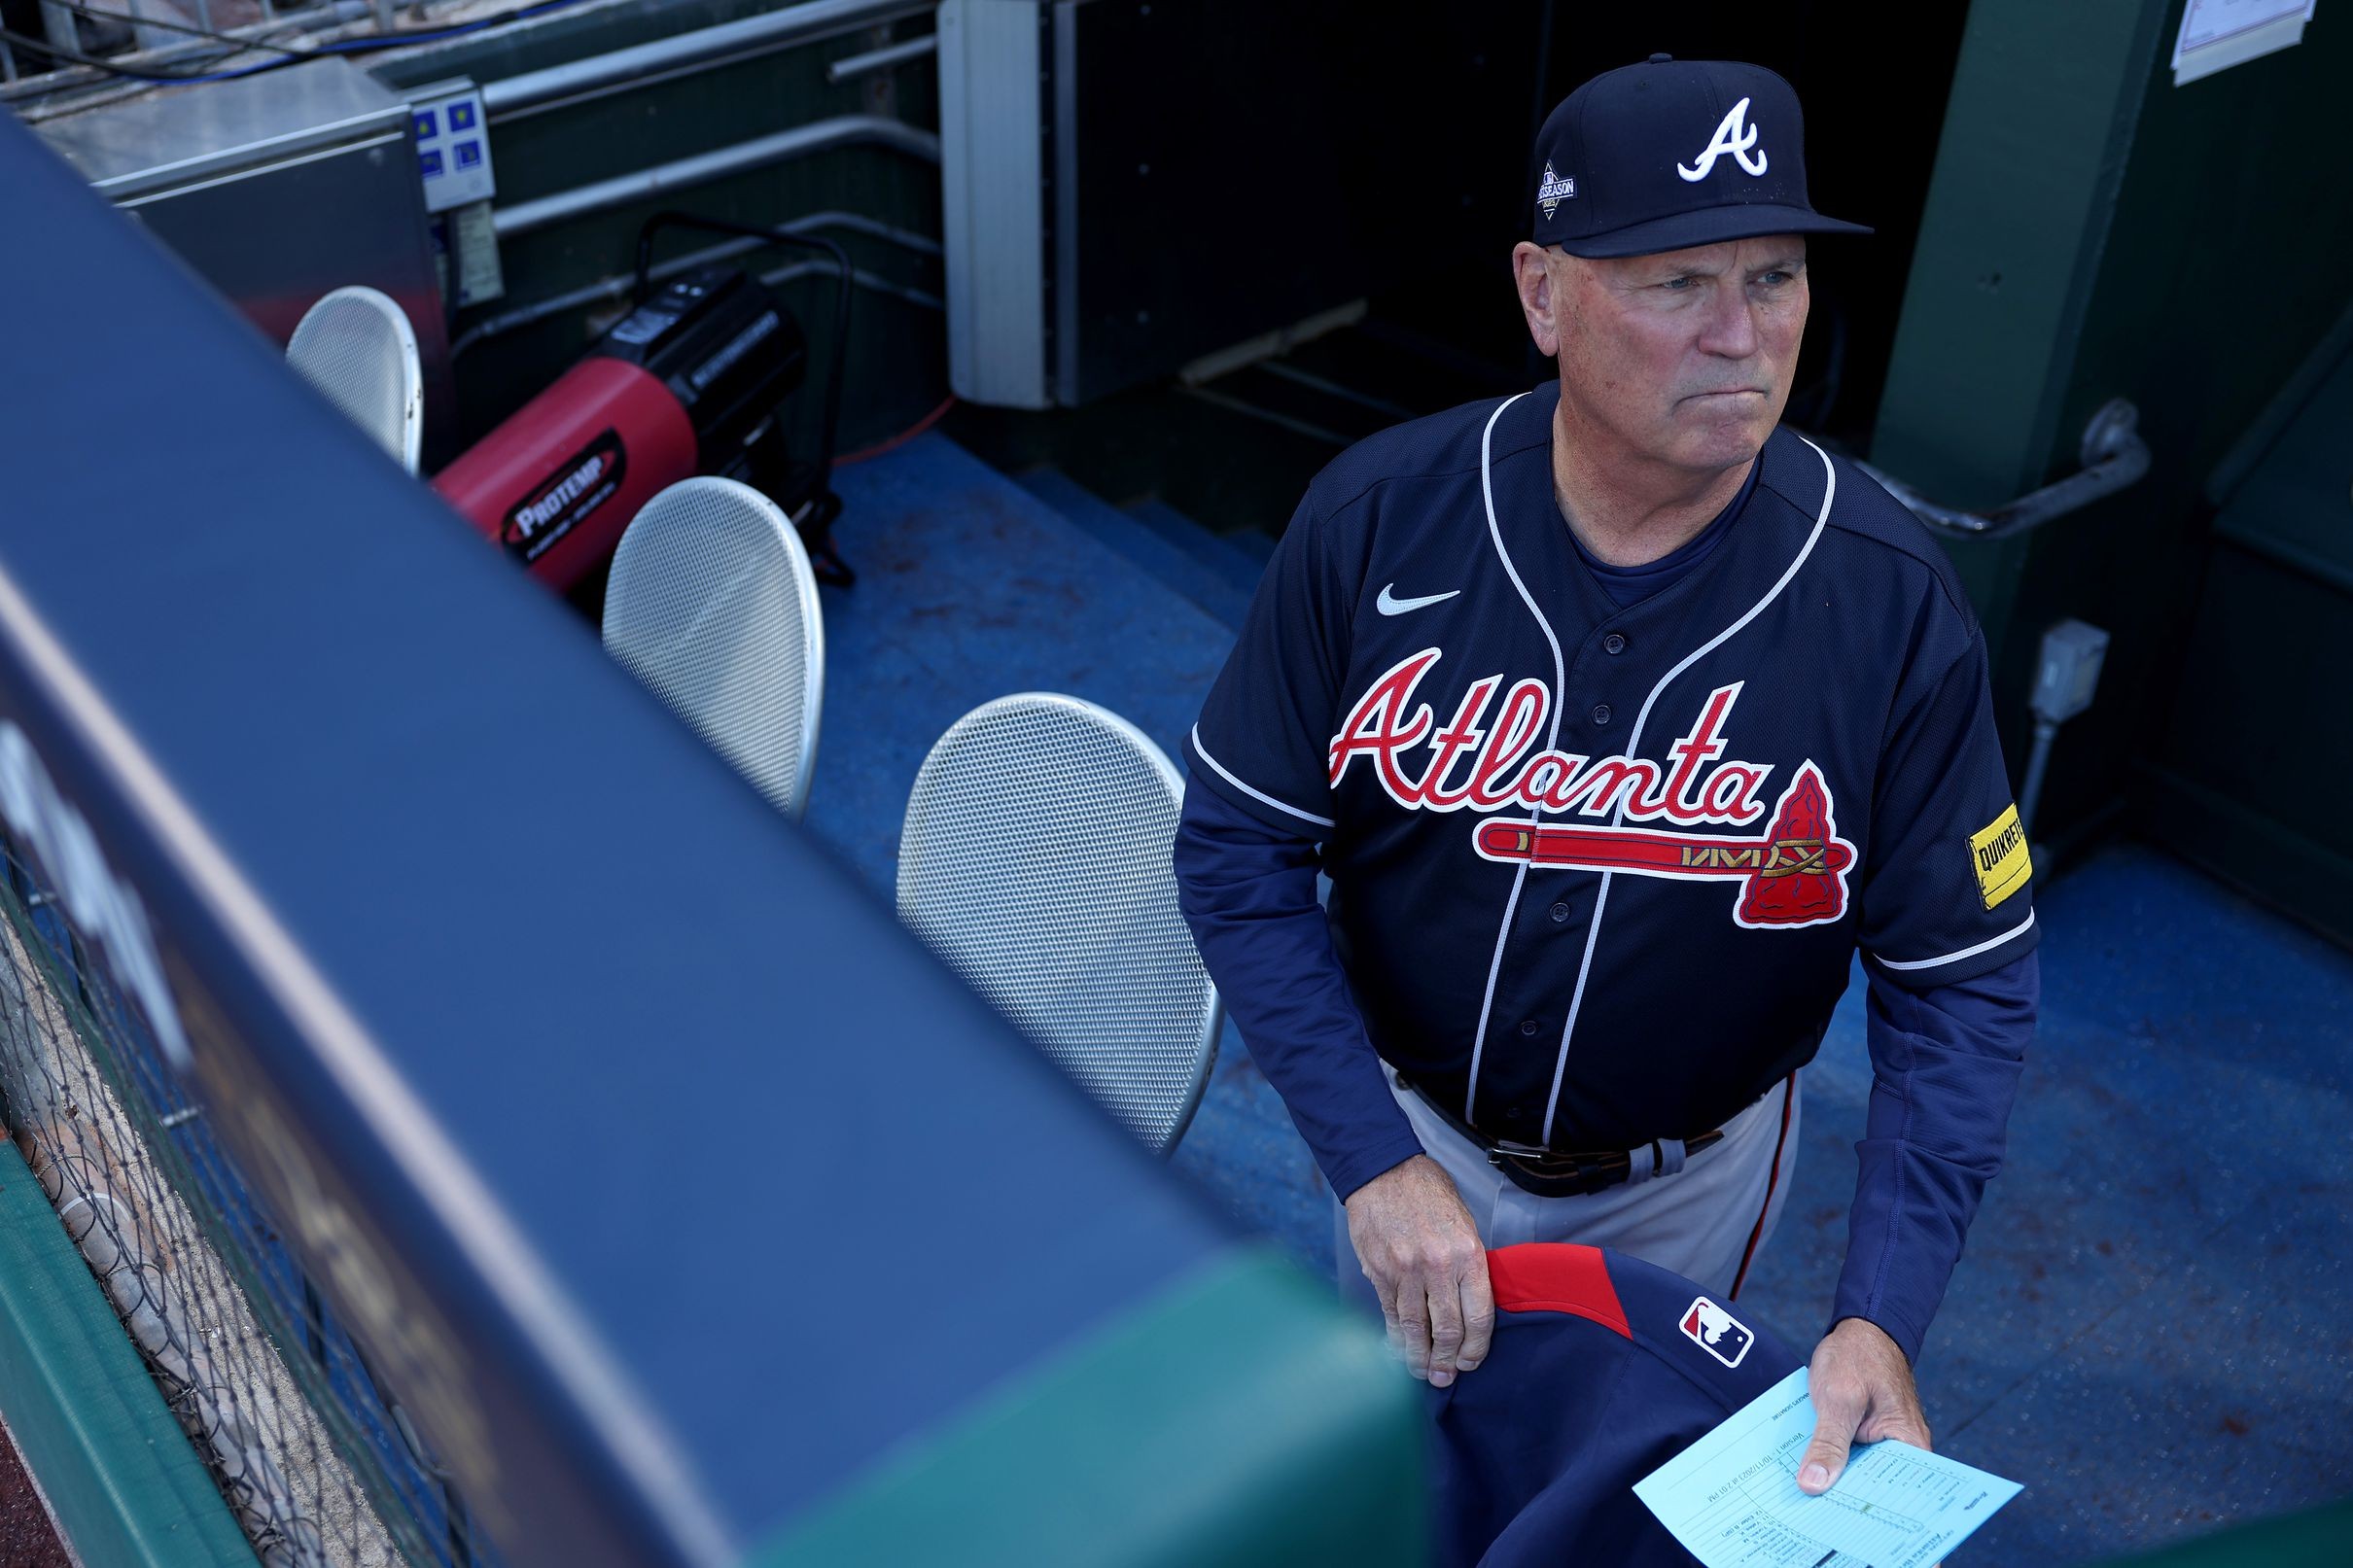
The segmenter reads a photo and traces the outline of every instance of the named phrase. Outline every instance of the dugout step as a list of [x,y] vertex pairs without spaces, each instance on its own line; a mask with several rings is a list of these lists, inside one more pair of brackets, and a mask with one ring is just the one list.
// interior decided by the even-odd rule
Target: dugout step
[[1220,536],[1156,496],[1147,496],[1119,508],[1246,591],[1253,592],[1276,544],[1273,537],[1253,529]]
[[1149,516],[1116,507],[1055,468],[1034,468],[1011,478],[1062,517],[1133,562],[1228,628],[1240,628],[1260,566],[1182,514],[1155,503]]

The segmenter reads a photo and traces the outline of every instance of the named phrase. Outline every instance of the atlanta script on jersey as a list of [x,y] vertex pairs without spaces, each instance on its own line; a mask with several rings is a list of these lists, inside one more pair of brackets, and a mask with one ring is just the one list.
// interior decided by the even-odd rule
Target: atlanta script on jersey
[[[1595,758],[1536,748],[1550,703],[1549,689],[1533,678],[1516,682],[1491,726],[1481,727],[1502,678],[1488,676],[1470,685],[1452,720],[1433,736],[1430,708],[1409,709],[1414,691],[1443,650],[1428,647],[1383,674],[1355,705],[1331,745],[1330,782],[1336,787],[1358,757],[1370,757],[1381,786],[1401,808],[1436,811],[1511,807],[1610,819],[1610,826],[1556,825],[1511,816],[1482,820],[1470,837],[1477,854],[1492,859],[1742,884],[1733,919],[1745,926],[1790,926],[1835,922],[1846,911],[1845,874],[1855,861],[1854,846],[1835,835],[1830,793],[1818,767],[1806,760],[1773,809],[1770,827],[1760,837],[1618,827],[1624,819],[1690,826],[1752,823],[1768,814],[1758,795],[1774,764],[1728,761],[1703,772],[1726,749],[1719,733],[1741,688],[1738,681],[1708,693],[1691,729],[1668,748],[1668,765],[1620,754]],[[1426,741],[1429,753],[1418,779],[1406,757]]]
[[1323,843],[1334,942],[1379,1053],[1490,1135],[1559,1148],[1616,1148],[1713,1128],[1815,1053],[1857,945],[1883,973],[1923,983],[1967,979],[2020,957],[2036,940],[2025,860],[1991,718],[1982,635],[1944,556],[1914,518],[1875,483],[1785,430],[1770,438],[1714,551],[1672,586],[1620,610],[1584,567],[1554,500],[1550,452],[1556,386],[1403,425],[1352,449],[1317,477],[1285,535],[1190,742],[1193,780],[1272,826]]

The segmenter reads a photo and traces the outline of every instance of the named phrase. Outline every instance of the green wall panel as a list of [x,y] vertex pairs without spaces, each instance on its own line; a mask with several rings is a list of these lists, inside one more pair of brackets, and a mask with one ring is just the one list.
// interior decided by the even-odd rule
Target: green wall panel
[[1986,623],[2006,752],[2019,773],[2029,730],[2023,703],[2042,633],[2071,615],[2106,627],[2114,638],[2096,703],[2060,732],[2037,826],[2044,839],[2113,814],[2172,722],[2212,535],[2206,477],[2353,297],[2353,189],[2336,147],[2344,82],[2353,68],[2353,30],[2317,20],[2301,46],[2176,88],[2167,65],[2181,0],[1981,0],[1973,7],[1871,456],[1943,501],[1986,505],[2075,468],[2082,425],[2111,396],[2133,401],[2155,458],[2149,476],[2127,491],[2012,542],[1949,545]]
[[2152,776],[2153,788],[2140,813],[2143,829],[2186,857],[2312,923],[2340,942],[2353,946],[2353,828],[2345,815],[2345,780],[2353,771],[2353,730],[2346,725],[2345,673],[2353,668],[2353,594],[2263,554],[2228,542],[2215,550],[2187,659],[2174,724]]
[[2106,1568],[2340,1568],[2353,1554],[2353,1501],[2212,1534],[2155,1553],[2111,1561]]
[[2239,477],[2215,524],[2219,536],[2353,596],[2353,330],[2351,311],[2288,395],[2292,406],[2258,460]]
[[1376,1332],[1338,1302],[1326,1281],[1314,1280],[1267,1249],[1236,1252],[1063,1359],[1001,1391],[751,1558],[755,1568],[895,1568],[907,1564],[1114,1568],[1283,1568],[1309,1562],[1375,1568],[1426,1562],[1428,1542],[1421,1461],[1422,1391],[1387,1354]]
[[0,1135],[0,1410],[70,1545],[88,1568],[255,1568],[255,1556],[100,1289],[14,1143]]
[[2163,6],[2143,0],[2083,0],[2055,7],[2045,0],[1980,0],[1971,8],[1874,440],[1874,458],[1942,499],[1961,505],[1990,505],[2041,481],[2054,447],[2055,423],[2125,162]]

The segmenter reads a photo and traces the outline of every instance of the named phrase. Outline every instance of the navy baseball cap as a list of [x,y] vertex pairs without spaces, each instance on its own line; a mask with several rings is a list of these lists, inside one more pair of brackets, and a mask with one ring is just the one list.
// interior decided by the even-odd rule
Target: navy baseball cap
[[1871,233],[1869,227],[1818,215],[1809,201],[1803,151],[1803,119],[1796,92],[1782,77],[1763,67],[1732,61],[1679,61],[1665,53],[1591,78],[1548,116],[1537,140],[1533,240],[1587,258],[1627,258],[1754,236],[1797,232]]

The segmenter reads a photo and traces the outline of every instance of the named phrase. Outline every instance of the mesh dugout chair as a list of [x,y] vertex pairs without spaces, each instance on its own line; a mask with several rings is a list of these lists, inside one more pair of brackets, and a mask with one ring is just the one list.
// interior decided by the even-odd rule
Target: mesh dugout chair
[[1181,780],[1160,748],[1117,715],[1076,698],[1031,692],[991,701],[958,720],[932,748],[915,783],[902,830],[897,888],[899,918],[1149,1148],[1164,1155],[1175,1148],[1198,1105],[1216,1053],[1221,1007],[1179,913],[1170,856],[1181,802]]
[[804,813],[819,735],[825,662],[822,619],[810,559],[793,526],[776,503],[739,481],[706,475],[682,481],[653,496],[631,521],[615,555],[602,614],[605,647],[791,819]]
[[422,391],[418,346],[407,316],[395,301],[372,288],[354,286],[336,289],[320,299],[303,316],[287,347],[288,363],[412,474],[418,470],[421,436]]

